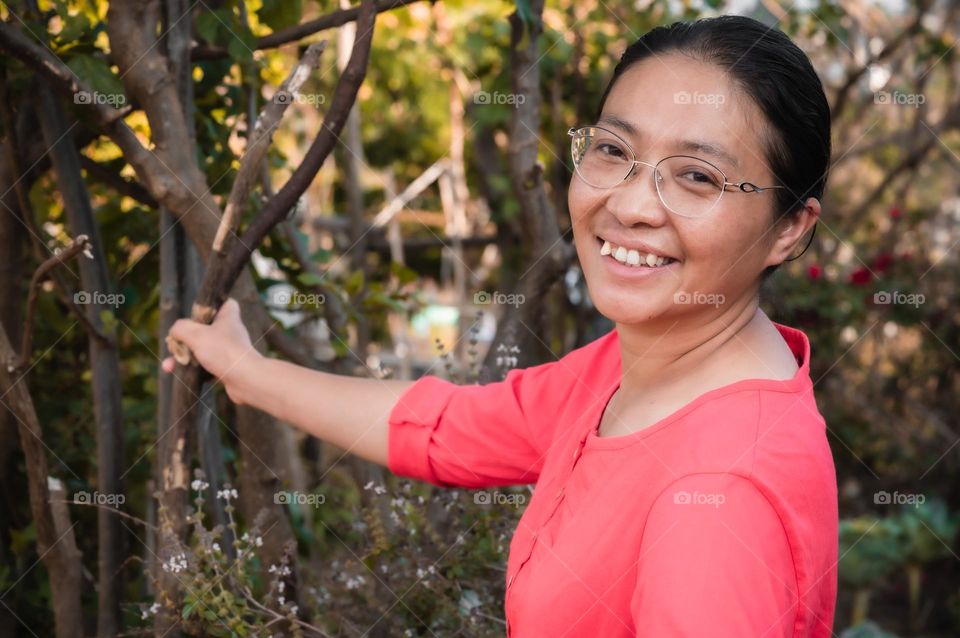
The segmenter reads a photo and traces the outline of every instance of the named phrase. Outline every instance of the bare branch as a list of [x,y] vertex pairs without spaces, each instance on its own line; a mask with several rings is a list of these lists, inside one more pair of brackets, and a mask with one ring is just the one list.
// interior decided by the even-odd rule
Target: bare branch
[[31,280],[27,301],[26,313],[22,335],[21,353],[18,361],[11,370],[24,367],[29,363],[32,344],[32,330],[37,296],[40,285],[50,271],[82,252],[86,256],[92,260],[92,245],[87,235],[80,235],[68,245],[43,262],[35,271]]
[[[255,48],[260,50],[278,47],[325,30],[339,27],[347,23],[358,19],[361,7],[353,7],[348,9],[337,10],[313,20],[271,33],[258,39]],[[198,45],[191,52],[191,58],[195,60],[225,57],[229,55],[226,48],[206,45]],[[376,13],[380,13],[388,11],[414,3],[421,0],[377,0],[375,6]],[[436,0],[430,0],[432,4]]]
[[213,251],[222,252],[227,236],[234,234],[239,220],[239,212],[245,204],[253,187],[259,179],[263,160],[269,148],[270,141],[288,106],[293,101],[312,70],[317,66],[320,57],[326,45],[326,40],[309,46],[302,58],[279,88],[273,98],[265,105],[250,134],[244,154],[213,243]]
[[128,111],[114,108],[110,105],[97,100],[75,100],[74,96],[91,92],[67,66],[46,49],[30,40],[13,26],[4,22],[0,22],[0,49],[5,50],[37,71],[48,80],[53,88],[66,95],[93,115],[97,124],[121,149],[127,161],[142,173],[153,171],[165,172],[162,166],[156,159],[140,142],[136,135],[122,120]]
[[333,148],[343,127],[366,73],[376,14],[372,0],[364,0],[357,26],[358,33],[349,62],[341,75],[320,131],[302,161],[287,182],[265,205],[237,242],[232,242],[232,249],[220,259],[213,253],[192,312],[194,320],[210,323],[234,283],[247,264],[254,247],[258,246],[272,228],[283,220],[309,185]]

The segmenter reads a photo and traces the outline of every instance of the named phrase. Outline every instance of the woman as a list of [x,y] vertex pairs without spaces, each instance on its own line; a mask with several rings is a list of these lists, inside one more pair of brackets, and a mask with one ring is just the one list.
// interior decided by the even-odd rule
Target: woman
[[803,332],[771,322],[757,306],[762,280],[799,247],[819,217],[830,154],[830,115],[823,89],[806,56],[783,33],[748,18],[726,16],[654,29],[626,50],[601,101],[597,122],[570,130],[575,171],[567,194],[579,259],[596,308],[617,324],[614,331],[554,362],[510,372],[503,382],[463,388],[430,375],[415,382],[342,378],[262,357],[252,347],[231,299],[210,327],[180,319],[170,330],[224,386],[234,401],[252,405],[403,475],[443,486],[483,487],[536,482],[536,489],[511,542],[506,579],[507,634],[519,637],[631,636],[816,637],[832,635],[837,563],[836,475],[809,373],[810,344]]

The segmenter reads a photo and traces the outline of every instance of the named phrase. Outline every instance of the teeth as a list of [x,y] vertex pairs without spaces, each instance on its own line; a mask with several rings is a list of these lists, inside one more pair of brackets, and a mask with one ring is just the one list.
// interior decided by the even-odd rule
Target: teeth
[[634,249],[627,249],[622,246],[615,246],[605,239],[600,251],[601,256],[609,255],[620,262],[632,266],[637,266],[656,267],[663,266],[670,259],[661,256],[657,256],[651,253],[645,255]]

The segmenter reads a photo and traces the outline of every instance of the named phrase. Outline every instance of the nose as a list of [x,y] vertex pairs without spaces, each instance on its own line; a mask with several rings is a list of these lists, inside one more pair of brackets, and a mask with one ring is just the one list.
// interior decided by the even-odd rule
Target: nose
[[630,227],[641,223],[654,227],[663,225],[669,213],[661,200],[654,180],[656,176],[655,165],[638,161],[624,182],[609,190],[605,203],[606,208],[625,226]]

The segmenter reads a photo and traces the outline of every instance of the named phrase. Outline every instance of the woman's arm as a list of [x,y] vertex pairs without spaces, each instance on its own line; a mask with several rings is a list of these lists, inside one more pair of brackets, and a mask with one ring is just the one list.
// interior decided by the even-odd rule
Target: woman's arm
[[[313,370],[261,355],[253,346],[240,317],[239,305],[231,298],[222,306],[211,326],[181,318],[171,327],[170,336],[186,345],[200,364],[223,384],[231,400],[240,405],[248,405],[271,414],[280,420],[375,463],[386,466],[388,455],[388,416],[402,393],[415,382],[400,380],[379,380],[344,376]],[[162,364],[165,371],[173,372],[173,358],[167,358]]]

